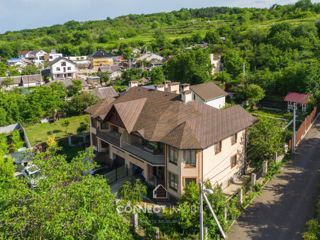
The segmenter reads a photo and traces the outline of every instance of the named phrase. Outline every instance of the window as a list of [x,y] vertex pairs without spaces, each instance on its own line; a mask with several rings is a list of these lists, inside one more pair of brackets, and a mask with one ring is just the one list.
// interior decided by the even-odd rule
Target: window
[[232,145],[236,143],[237,143],[237,133],[233,135],[232,134],[231,141]]
[[188,184],[192,183],[196,184],[196,178],[185,178],[184,180],[184,184],[185,188]]
[[215,145],[215,154],[217,154],[221,152],[222,150],[222,141],[220,141],[216,144]]
[[237,155],[235,155],[231,157],[231,168],[235,167],[237,163]]
[[172,163],[177,164],[178,160],[178,150],[176,148],[172,147],[170,147],[170,154],[169,161]]
[[66,68],[69,70],[71,70],[71,67]]
[[185,156],[184,161],[185,159],[185,165],[189,167],[196,167],[196,157],[195,150],[185,150]]
[[68,73],[68,77],[71,77],[71,73]]
[[66,66],[66,62],[62,62],[61,65],[62,66]]
[[60,71],[60,67],[57,67],[56,70],[59,71]]
[[109,127],[108,122],[104,122],[106,121],[102,122],[101,123],[101,129],[108,129]]
[[169,184],[170,188],[171,188],[177,191],[178,187],[178,179],[177,175],[170,173],[169,174]]

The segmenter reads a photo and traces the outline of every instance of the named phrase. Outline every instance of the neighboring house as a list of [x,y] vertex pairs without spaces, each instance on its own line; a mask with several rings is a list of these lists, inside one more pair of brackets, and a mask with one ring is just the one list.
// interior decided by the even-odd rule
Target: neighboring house
[[27,60],[28,56],[28,53],[31,51],[29,50],[25,50],[27,51],[23,51],[19,53],[19,58],[26,58]]
[[53,80],[60,79],[66,79],[64,78],[74,79],[78,70],[74,62],[63,57],[60,57],[49,63],[50,69],[51,77]]
[[41,50],[31,50],[33,51],[29,51],[26,56],[27,59],[32,60],[33,63],[38,66],[43,63],[45,59],[45,55],[47,55],[47,53],[45,51]]
[[163,57],[158,55],[151,52],[147,52],[146,54],[143,54],[139,57],[135,59],[136,62],[139,61],[156,62],[160,62],[164,61],[164,58]]
[[195,85],[191,85],[190,88],[193,93],[193,99],[204,103],[215,108],[220,109],[224,107],[225,105],[225,98],[228,94],[212,82],[206,82],[208,83],[204,83]]
[[213,55],[215,54],[210,54],[210,61],[212,66],[213,64],[212,69],[212,75],[215,75],[213,74],[218,73],[222,71],[222,67],[221,56]]
[[184,49],[188,50],[192,50],[191,49],[199,47],[197,48],[201,48],[206,49],[209,47],[209,44],[204,42],[202,43],[197,43],[194,45],[190,46]]
[[104,99],[109,98],[113,98],[118,96],[119,95],[114,89],[112,86],[108,86],[110,87],[105,87],[97,88],[93,90],[90,91],[91,94],[98,97],[99,98],[103,100]]
[[310,95],[308,94],[304,94],[292,92],[289,92],[286,96],[284,100],[285,101],[288,103],[287,109],[288,111],[289,112],[294,110],[294,105],[296,102],[297,106],[297,110],[299,110],[298,107],[300,107],[302,112],[306,112],[307,110],[307,104],[310,98]]
[[[21,76],[11,76],[7,77],[0,77],[0,86],[6,90],[12,90],[12,89],[21,87]],[[9,78],[13,80],[13,83],[12,84],[8,86],[4,85],[3,81],[7,79],[8,78]]]
[[44,82],[42,78],[41,74],[37,74],[33,75],[25,75],[21,76],[21,83],[22,87],[32,87],[44,85]]
[[98,72],[105,72],[111,75],[109,75],[110,80],[116,80],[116,79],[121,77],[122,73],[122,68],[118,65],[104,65],[106,66],[101,66],[98,68]]
[[44,60],[51,62],[58,58],[63,57],[63,54],[61,53],[57,53],[55,49],[52,49],[50,53],[45,55]]
[[220,183],[224,189],[236,178],[244,174],[247,139],[247,128],[253,125],[257,120],[240,106],[236,106],[223,110],[219,110],[197,101],[192,100],[192,93],[189,89],[180,94],[148,89],[140,87],[133,87],[116,98],[107,98],[85,110],[91,115],[90,131],[91,145],[98,152],[105,152],[107,158],[111,159],[114,165],[121,166],[125,165],[129,170],[129,174],[143,177],[147,182],[156,186],[163,185],[171,196],[178,198],[183,194],[185,186],[192,182],[198,183],[208,180],[215,186]]
[[113,55],[102,50],[99,50],[91,55],[92,62],[92,66],[94,69],[98,69],[101,66],[109,65],[113,65]]
[[84,68],[89,68],[91,66],[91,62],[88,58],[87,56],[70,56],[65,58],[69,59],[75,63],[77,68],[86,69]]
[[8,59],[8,64],[10,67],[13,66],[17,66],[23,68],[27,66],[28,65],[32,65],[33,63],[33,62],[24,58],[10,58],[12,59]]
[[93,87],[97,87],[101,86],[100,79],[100,77],[98,76],[87,76],[85,79],[88,84],[89,85]]
[[[34,74],[36,75],[31,75],[13,76],[7,78],[11,78],[13,80],[13,84],[7,87],[5,86],[3,86],[5,89],[10,90],[14,88],[25,87],[31,87],[40,86],[44,84],[41,74]],[[1,77],[0,80],[0,85],[2,86],[3,81],[8,77]]]

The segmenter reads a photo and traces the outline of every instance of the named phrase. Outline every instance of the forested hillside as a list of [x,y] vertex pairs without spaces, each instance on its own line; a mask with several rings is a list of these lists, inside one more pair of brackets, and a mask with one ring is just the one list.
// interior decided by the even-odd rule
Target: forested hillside
[[[184,9],[167,13],[160,13],[145,15],[131,15],[100,21],[77,22],[71,21],[64,24],[30,30],[10,32],[0,35],[0,55],[3,59],[17,56],[20,51],[32,49],[42,49],[49,52],[53,48],[66,55],[89,55],[99,48],[107,51],[118,50],[117,55],[122,54],[125,58],[129,57],[134,47],[154,52],[170,59],[160,69],[156,68],[149,76],[145,76],[141,69],[130,69],[124,72],[121,80],[114,84],[126,87],[128,81],[138,79],[142,77],[150,77],[153,83],[161,82],[165,77],[170,80],[195,84],[208,81],[213,79],[217,82],[234,84],[243,89],[247,89],[248,84],[254,84],[263,88],[266,96],[276,96],[281,99],[289,91],[313,94],[313,103],[320,99],[320,65],[319,61],[320,51],[320,4],[314,4],[309,0],[300,0],[296,4],[283,6],[275,5],[269,9],[216,7],[200,9]],[[223,72],[211,76],[210,71],[209,52],[222,56]],[[210,46],[204,51],[200,48],[185,51],[185,48],[201,42],[207,42]],[[247,100],[249,92],[237,95],[243,98],[238,101]],[[245,62],[246,74],[243,79],[243,66]]]
[[[131,46],[148,46],[148,50],[156,51],[163,47],[160,43],[154,40],[154,35],[160,31],[164,33],[167,40],[171,43],[173,48],[201,41],[207,31],[217,31],[218,34],[228,37],[235,44],[241,41],[242,38],[249,39],[253,37],[250,33],[251,30],[263,31],[268,28],[274,23],[281,21],[288,21],[293,24],[297,24],[300,22],[314,22],[320,12],[320,4],[313,4],[308,0],[301,0],[297,4],[283,6],[275,5],[269,9],[213,7],[200,9],[184,9],[167,13],[160,13],[145,15],[133,15],[123,16],[113,19],[107,18],[107,20],[82,22],[71,21],[61,25],[57,25],[35,29],[10,32],[0,35],[0,56],[6,58],[17,56],[20,51],[24,50],[43,49],[47,51],[54,48],[66,55],[85,55],[93,53],[97,48],[101,49],[110,50],[114,48],[121,49]],[[256,41],[260,39],[256,37]]]

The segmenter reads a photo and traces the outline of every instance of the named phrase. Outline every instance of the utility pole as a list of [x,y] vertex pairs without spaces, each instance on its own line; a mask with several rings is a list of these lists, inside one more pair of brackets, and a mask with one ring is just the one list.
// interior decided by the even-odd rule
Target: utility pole
[[202,184],[200,181],[199,185],[200,201],[200,228],[199,239],[202,240],[203,240],[203,199],[202,188]]
[[292,146],[293,144],[292,149],[294,153],[296,149],[296,115],[297,103],[294,103],[293,108],[294,106],[293,117],[293,141]]

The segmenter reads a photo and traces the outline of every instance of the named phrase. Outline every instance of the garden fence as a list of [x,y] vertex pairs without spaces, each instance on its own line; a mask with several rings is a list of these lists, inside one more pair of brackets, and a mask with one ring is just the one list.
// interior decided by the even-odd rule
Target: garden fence
[[[319,111],[319,109],[317,105],[310,114],[311,115],[308,115],[300,126],[298,130],[296,132],[296,144],[297,146],[304,137],[310,128],[317,115],[317,114]],[[289,151],[292,151],[293,145],[293,139],[290,139],[288,144],[289,148]]]

